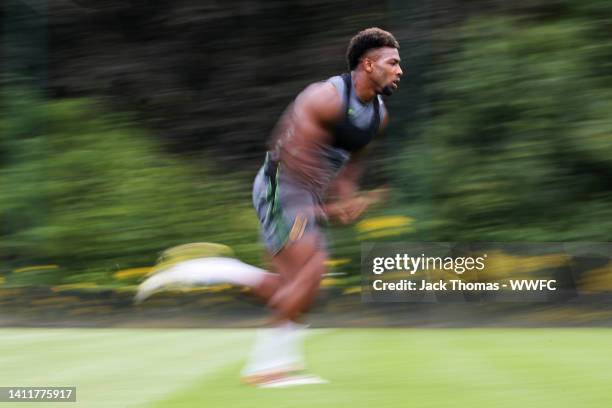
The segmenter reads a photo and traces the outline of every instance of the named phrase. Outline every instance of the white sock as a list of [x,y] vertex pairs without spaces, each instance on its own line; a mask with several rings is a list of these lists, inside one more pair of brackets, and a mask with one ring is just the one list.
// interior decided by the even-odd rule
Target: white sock
[[306,326],[289,321],[287,321],[274,328],[260,329],[248,362],[242,372],[242,376],[247,376],[272,372],[300,369],[305,368],[302,350],[302,344],[303,330]]
[[287,321],[280,326],[283,333],[285,350],[286,350],[287,358],[296,369],[305,368],[303,353],[303,341],[305,330],[308,326],[291,321]]

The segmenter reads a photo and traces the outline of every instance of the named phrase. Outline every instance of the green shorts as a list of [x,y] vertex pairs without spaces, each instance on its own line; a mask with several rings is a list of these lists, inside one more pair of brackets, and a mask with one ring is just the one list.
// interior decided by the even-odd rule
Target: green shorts
[[325,248],[324,236],[317,219],[317,209],[321,207],[320,199],[314,193],[304,186],[293,180],[287,174],[281,174],[282,170],[281,164],[272,160],[268,153],[265,162],[255,178],[253,189],[253,202],[260,224],[261,237],[270,254],[275,255],[289,243],[297,241],[305,236],[314,234],[319,238],[321,247]]

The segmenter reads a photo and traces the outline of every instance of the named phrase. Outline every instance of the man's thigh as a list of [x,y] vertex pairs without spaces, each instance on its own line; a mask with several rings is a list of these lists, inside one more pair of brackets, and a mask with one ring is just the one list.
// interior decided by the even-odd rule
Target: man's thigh
[[[321,249],[320,238],[317,234],[309,234],[302,237],[298,240],[287,244],[271,259],[275,269],[280,275],[282,284],[292,281],[301,274],[306,274],[314,279],[317,273],[312,266],[309,268],[305,268],[308,263],[317,259],[321,260],[321,266],[324,266],[324,261],[326,257],[326,252]],[[308,276],[302,276],[303,279]]]
[[315,236],[307,236],[294,243],[283,248],[273,259],[280,276],[279,286],[268,305],[280,311],[281,315],[286,318],[293,319],[297,318],[309,309],[315,299],[319,289],[321,278],[325,271],[326,252],[319,249],[319,244]]

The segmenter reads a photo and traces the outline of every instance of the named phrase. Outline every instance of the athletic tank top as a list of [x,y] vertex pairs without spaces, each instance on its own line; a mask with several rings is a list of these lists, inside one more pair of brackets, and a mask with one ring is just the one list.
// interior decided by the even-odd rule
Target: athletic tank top
[[332,83],[342,98],[345,113],[341,121],[337,125],[333,134],[334,139],[333,146],[351,152],[358,150],[367,145],[378,132],[380,124],[383,120],[385,113],[384,103],[378,94],[371,102],[365,104],[360,101],[354,89],[352,82],[350,73],[346,73],[339,76],[335,76],[327,80]]
[[[334,85],[342,99],[344,114],[332,131],[332,143],[316,145],[317,152],[322,158],[322,167],[315,172],[310,171],[306,174],[318,173],[317,179],[300,177],[300,169],[288,169],[280,172],[281,178],[288,181],[297,182],[305,185],[322,200],[329,185],[350,158],[351,153],[359,150],[367,145],[377,134],[384,117],[386,110],[381,98],[377,95],[371,102],[365,104],[359,100],[355,92],[350,73],[345,73],[326,80]],[[270,163],[274,163],[278,152],[269,152]]]

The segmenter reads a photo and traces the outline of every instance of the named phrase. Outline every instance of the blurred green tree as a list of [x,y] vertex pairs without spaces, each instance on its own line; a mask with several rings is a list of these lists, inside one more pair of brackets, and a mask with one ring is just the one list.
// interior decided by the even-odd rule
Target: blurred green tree
[[107,113],[93,100],[78,99],[45,101],[33,92],[13,88],[4,92],[7,108],[1,118],[0,159],[0,181],[2,188],[0,200],[2,259],[15,267],[39,264],[59,264],[68,275],[97,271],[101,279],[117,269],[154,264],[158,252],[170,246],[191,242],[204,241],[220,242],[232,246],[243,259],[253,262],[258,261],[260,248],[257,243],[257,223],[250,204],[249,189],[227,175],[219,176],[212,171],[209,164],[200,163],[194,164],[163,154],[153,139],[137,128],[128,116]]
[[593,20],[574,17],[545,22],[506,17],[472,19],[460,32],[461,49],[448,55],[444,64],[433,67],[432,115],[424,125],[421,137],[408,143],[400,158],[401,168],[398,176],[407,198],[428,197],[430,209],[428,219],[432,239],[485,241],[490,240],[608,240],[612,231],[612,88],[609,76],[597,62],[610,52],[612,39],[593,38]]

